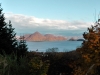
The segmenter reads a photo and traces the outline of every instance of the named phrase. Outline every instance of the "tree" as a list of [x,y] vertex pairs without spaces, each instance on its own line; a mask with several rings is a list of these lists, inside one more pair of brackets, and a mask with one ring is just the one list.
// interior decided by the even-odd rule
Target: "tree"
[[[16,54],[15,56],[13,55],[12,54],[8,55],[5,54],[5,56],[1,55],[0,56],[0,75],[29,75],[29,67],[28,62],[29,62],[26,57],[20,58],[19,59],[19,63],[18,63]],[[13,60],[12,57],[12,55],[13,56]]]
[[26,55],[27,51],[28,47],[27,49],[26,41],[24,40],[24,36],[20,36],[20,39],[18,45],[19,43],[18,47],[17,56],[21,56],[19,55],[23,56]]
[[16,51],[17,47],[17,42],[15,38],[15,34],[16,35],[13,30],[15,29],[13,27],[12,29],[11,21],[9,21],[8,25],[5,21],[5,18],[3,13],[2,12],[3,9],[2,9],[0,4],[0,51],[1,55],[3,52],[1,51],[3,51],[8,54],[9,54]]
[[93,27],[92,25],[90,29],[89,27],[88,30],[89,32],[83,34],[83,36],[85,40],[83,43],[82,48],[83,49],[82,52],[82,56],[87,59],[87,61],[91,62],[95,62],[96,63],[100,61],[99,59],[100,55],[100,23],[99,22],[100,20],[98,20],[98,23],[97,21]]
[[12,28],[12,25],[10,20],[9,23],[6,23],[5,20],[4,13],[2,13],[3,8],[2,10],[1,5],[0,6],[0,54],[7,53],[5,54],[10,54],[14,53],[21,56],[22,54],[22,56],[25,55],[26,51],[27,53],[27,46],[25,41],[23,40],[25,39],[21,39],[20,42],[16,40],[18,39],[14,38],[16,37],[16,33],[14,32],[14,28]]
[[36,56],[34,57],[32,57],[29,62],[30,71],[30,75],[47,75],[48,70],[49,66],[49,61],[45,60],[47,61],[44,61],[40,58],[42,57]]
[[[84,60],[84,61],[88,68],[87,67],[87,71],[91,72],[89,70],[89,69],[92,65],[93,67],[90,69],[93,70],[94,66],[99,66],[100,68],[100,19],[97,20],[99,21],[95,23],[93,27],[92,25],[89,29],[88,27],[88,32],[84,32],[83,36],[85,40],[83,41],[82,46],[79,50],[78,48],[77,51],[79,51],[81,53],[82,57]],[[93,71],[95,72],[92,72],[92,74],[95,73],[94,74],[98,75],[99,74],[95,74],[98,72]]]
[[57,52],[60,50],[57,48],[49,48],[45,51],[48,52],[54,52],[52,53]]

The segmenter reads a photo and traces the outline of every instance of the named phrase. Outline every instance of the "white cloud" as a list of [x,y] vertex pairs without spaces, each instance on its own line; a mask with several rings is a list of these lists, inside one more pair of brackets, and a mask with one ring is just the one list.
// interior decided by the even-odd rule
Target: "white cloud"
[[[11,20],[13,26],[16,30],[16,31],[20,32],[19,33],[23,31],[24,33],[25,31],[25,33],[30,31],[31,32],[33,30],[38,30],[36,31],[41,30],[52,30],[50,31],[54,30],[56,31],[57,30],[84,30],[85,28],[85,30],[89,27],[91,26],[91,22],[77,21],[73,21],[59,20],[55,20],[47,19],[39,18],[32,16],[28,16],[20,14],[8,13],[6,13],[5,16],[7,21],[10,20]],[[74,32],[73,33],[74,35]]]

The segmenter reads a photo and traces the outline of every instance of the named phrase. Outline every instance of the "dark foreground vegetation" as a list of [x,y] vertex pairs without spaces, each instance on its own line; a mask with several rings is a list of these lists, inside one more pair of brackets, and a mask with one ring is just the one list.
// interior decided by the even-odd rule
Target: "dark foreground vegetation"
[[23,36],[21,36],[19,41],[16,40],[16,35],[14,32],[14,28],[12,28],[12,25],[10,20],[8,24],[7,22],[6,24],[4,14],[2,13],[2,9],[0,5],[0,75],[100,75],[100,23],[99,25],[100,20],[97,21],[94,26],[91,26],[91,28],[88,28],[88,32],[86,32],[83,34],[84,40],[80,48],[77,48],[76,50],[69,52],[57,52],[57,48],[48,49],[45,53],[39,52],[29,52],[27,51],[28,49],[25,41]]

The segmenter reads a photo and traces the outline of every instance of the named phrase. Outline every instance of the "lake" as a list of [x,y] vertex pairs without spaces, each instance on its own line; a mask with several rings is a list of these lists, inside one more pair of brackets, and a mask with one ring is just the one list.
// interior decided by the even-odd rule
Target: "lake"
[[27,42],[28,47],[28,51],[34,51],[38,50],[38,52],[44,52],[49,48],[58,48],[59,50],[57,51],[62,52],[74,50],[78,47],[81,46],[82,41],[45,41],[43,42]]

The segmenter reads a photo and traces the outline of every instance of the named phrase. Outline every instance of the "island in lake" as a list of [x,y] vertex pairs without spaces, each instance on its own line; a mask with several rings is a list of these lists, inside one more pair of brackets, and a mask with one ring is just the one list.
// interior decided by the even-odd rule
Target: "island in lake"
[[36,33],[24,35],[25,39],[24,37],[24,40],[29,41],[34,41],[38,42],[45,41],[60,41],[67,40],[67,38],[63,36],[59,36],[51,34],[46,34],[44,35],[38,32],[34,32]]

